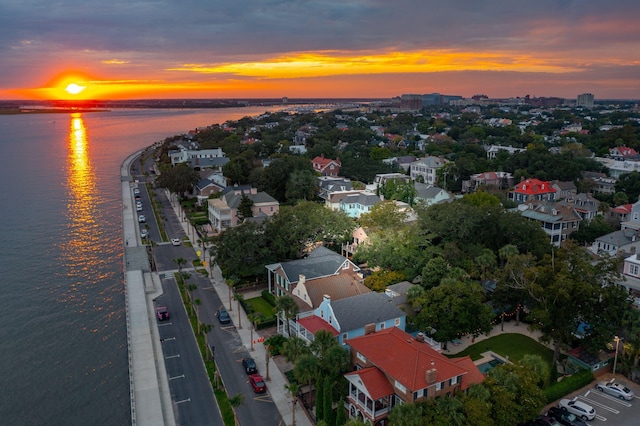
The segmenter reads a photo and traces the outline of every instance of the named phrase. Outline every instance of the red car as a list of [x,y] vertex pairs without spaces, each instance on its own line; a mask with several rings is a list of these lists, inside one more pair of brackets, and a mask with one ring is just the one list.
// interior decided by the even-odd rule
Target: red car
[[159,321],[168,320],[170,317],[168,310],[168,308],[163,306],[160,306],[156,308],[156,310],[157,316]]
[[266,392],[266,385],[261,375],[257,374],[253,374],[249,376],[249,382],[251,385],[255,393],[262,393]]

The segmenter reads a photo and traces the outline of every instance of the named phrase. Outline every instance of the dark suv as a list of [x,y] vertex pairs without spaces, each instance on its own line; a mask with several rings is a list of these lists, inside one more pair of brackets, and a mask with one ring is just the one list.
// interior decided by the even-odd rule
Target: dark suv
[[216,317],[217,315],[218,319],[221,324],[226,324],[231,322],[231,320],[230,316],[226,310],[227,309],[221,308],[216,312]]

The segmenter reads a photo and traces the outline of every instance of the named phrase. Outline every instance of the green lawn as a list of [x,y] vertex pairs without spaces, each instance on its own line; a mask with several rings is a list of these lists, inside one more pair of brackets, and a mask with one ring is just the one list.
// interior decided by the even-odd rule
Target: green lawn
[[262,318],[266,320],[274,317],[274,310],[273,306],[266,301],[266,300],[261,297],[254,297],[256,298],[247,299],[246,302],[247,304],[252,306],[255,312],[260,312],[263,316]]
[[474,360],[480,359],[483,352],[492,351],[509,359],[515,362],[519,361],[524,355],[529,354],[539,355],[550,367],[553,359],[553,351],[529,337],[521,334],[513,333],[507,333],[492,337],[474,344],[463,351],[454,355],[449,355],[452,357],[459,357],[469,355]]

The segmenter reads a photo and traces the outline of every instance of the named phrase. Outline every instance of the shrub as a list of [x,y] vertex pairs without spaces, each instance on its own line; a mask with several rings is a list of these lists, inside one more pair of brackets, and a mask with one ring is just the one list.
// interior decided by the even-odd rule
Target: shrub
[[275,296],[265,289],[261,293],[262,298],[266,300],[270,305],[275,306]]
[[544,391],[547,403],[551,403],[574,391],[579,389],[591,383],[595,379],[591,370],[583,370],[579,372],[547,387]]

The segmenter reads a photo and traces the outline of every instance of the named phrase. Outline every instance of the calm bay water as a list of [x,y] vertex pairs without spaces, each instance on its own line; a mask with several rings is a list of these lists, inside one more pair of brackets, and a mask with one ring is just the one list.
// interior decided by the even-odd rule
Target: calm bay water
[[128,155],[172,135],[184,133],[193,128],[261,114],[270,107],[213,110],[126,110],[78,114],[45,114],[0,116],[0,381],[0,425],[125,425],[130,423],[130,415],[122,259],[121,202],[119,167]]

